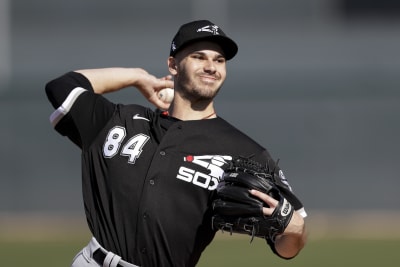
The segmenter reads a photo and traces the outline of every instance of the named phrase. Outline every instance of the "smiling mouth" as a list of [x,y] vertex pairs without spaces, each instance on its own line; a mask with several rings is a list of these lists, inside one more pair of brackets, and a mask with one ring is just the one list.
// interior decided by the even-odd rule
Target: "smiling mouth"
[[217,78],[213,76],[207,76],[204,75],[200,76],[200,78],[202,81],[209,82],[213,82],[217,81]]

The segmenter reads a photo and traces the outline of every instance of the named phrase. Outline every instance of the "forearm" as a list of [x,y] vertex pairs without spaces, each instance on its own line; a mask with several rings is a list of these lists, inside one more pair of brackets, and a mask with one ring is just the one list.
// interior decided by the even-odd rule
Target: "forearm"
[[95,69],[77,70],[76,72],[81,74],[87,78],[96,94],[103,94],[113,92],[128,87],[136,87],[148,101],[160,109],[167,110],[169,107],[170,103],[162,101],[157,94],[161,89],[168,88],[173,88],[174,84],[170,75],[158,78],[141,68],[105,68],[101,69]]
[[89,80],[92,86],[95,93],[99,94],[103,94],[116,91],[131,86],[135,86],[140,80],[143,75],[148,73],[142,69],[138,68],[102,68],[100,69],[94,69],[76,70],[75,72],[81,73],[83,75]]

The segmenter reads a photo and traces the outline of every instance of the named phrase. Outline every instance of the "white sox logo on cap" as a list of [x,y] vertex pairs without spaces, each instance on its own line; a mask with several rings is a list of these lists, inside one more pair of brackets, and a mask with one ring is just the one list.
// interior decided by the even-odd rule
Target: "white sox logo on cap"
[[216,25],[209,25],[198,29],[197,32],[209,32],[213,34],[214,35],[219,35],[219,31],[218,33],[219,27]]

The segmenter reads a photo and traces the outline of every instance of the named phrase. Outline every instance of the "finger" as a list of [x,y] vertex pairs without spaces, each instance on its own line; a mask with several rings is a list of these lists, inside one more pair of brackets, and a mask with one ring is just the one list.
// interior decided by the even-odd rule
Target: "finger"
[[173,79],[172,75],[167,75],[159,79],[164,80],[171,80],[172,82],[172,77]]
[[160,78],[157,83],[154,87],[155,91],[159,91],[166,88],[170,88],[174,89],[174,83],[173,81],[168,79]]
[[165,87],[163,88],[174,88],[174,82],[171,80],[167,80],[169,79],[165,80]]
[[250,191],[251,194],[262,200],[270,206],[274,206],[275,207],[278,203],[278,201],[267,194],[266,194],[254,189]]
[[172,75],[166,75],[168,76],[161,77],[159,80],[163,82],[163,88],[174,88],[174,83],[172,79],[173,79]]
[[171,103],[167,103],[158,98],[158,97],[159,96],[155,95],[148,100],[158,108],[162,110],[168,110],[170,106]]
[[274,212],[275,208],[278,204],[278,201],[266,194],[256,190],[250,190],[250,193],[254,196],[260,199],[265,202],[268,206],[269,207],[264,207],[263,210],[264,215],[270,215]]

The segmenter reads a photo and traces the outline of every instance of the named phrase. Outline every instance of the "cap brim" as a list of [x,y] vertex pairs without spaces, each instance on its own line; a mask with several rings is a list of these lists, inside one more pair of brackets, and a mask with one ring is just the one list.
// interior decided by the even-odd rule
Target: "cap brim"
[[226,60],[230,60],[231,59],[236,55],[238,51],[238,47],[236,43],[231,39],[225,36],[221,36],[216,35],[207,37],[206,38],[219,44],[221,48],[224,52]]

